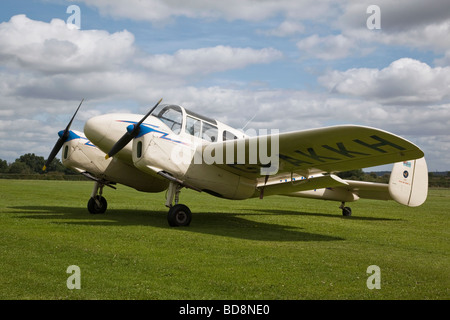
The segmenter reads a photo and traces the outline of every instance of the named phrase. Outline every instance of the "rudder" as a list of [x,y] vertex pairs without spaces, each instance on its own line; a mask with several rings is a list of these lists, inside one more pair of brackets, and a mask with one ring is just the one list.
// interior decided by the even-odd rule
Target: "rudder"
[[427,197],[428,189],[428,168],[424,157],[419,159],[395,163],[389,181],[389,193],[392,198],[399,203],[411,207],[417,207],[424,203]]

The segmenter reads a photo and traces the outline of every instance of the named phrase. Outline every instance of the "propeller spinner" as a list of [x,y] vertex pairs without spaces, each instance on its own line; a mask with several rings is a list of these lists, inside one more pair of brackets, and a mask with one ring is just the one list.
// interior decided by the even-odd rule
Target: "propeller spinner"
[[112,157],[125,147],[128,143],[138,135],[140,131],[140,126],[147,118],[156,108],[160,103],[161,103],[162,99],[162,97],[151,110],[137,123],[133,125],[133,129],[131,130],[127,130],[127,132],[117,141],[105,157],[105,159]]
[[44,171],[46,170],[48,165],[52,162],[56,155],[58,153],[69,136],[70,130],[70,128],[74,119],[84,100],[83,98],[67,126],[63,132],[62,130],[59,134],[60,138],[58,139],[51,152],[49,156],[42,169]]

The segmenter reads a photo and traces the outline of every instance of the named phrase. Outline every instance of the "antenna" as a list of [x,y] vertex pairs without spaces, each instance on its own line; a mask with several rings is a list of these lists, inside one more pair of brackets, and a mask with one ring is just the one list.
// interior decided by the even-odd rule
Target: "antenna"
[[241,130],[244,131],[244,130],[251,121],[253,121],[253,120],[256,116],[259,110],[257,110],[251,119],[247,121],[247,122]]

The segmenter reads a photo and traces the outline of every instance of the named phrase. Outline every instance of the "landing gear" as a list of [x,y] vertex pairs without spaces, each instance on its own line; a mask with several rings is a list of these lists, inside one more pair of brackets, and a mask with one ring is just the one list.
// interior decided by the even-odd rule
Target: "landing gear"
[[190,210],[186,205],[180,204],[176,204],[176,205],[170,208],[168,214],[168,221],[169,225],[173,227],[178,226],[187,226],[191,223],[192,215]]
[[88,202],[87,206],[88,210],[91,214],[102,214],[106,212],[107,208],[107,201],[102,195],[104,184],[100,183],[101,182],[96,181],[94,187],[91,197]]
[[351,208],[349,207],[345,207],[345,202],[342,202],[340,207],[338,208],[342,209],[342,212],[343,216],[351,216],[352,212]]
[[95,198],[90,198],[88,202],[88,209],[91,214],[102,214],[106,212],[107,206],[107,202],[105,198],[97,195]]
[[[178,203],[179,199],[179,193],[183,187],[181,184],[171,181],[169,185],[167,196],[166,204],[165,205],[169,208],[168,217],[167,217],[169,225],[173,227],[180,226],[187,226],[191,223],[192,215],[190,209],[185,205]],[[172,204],[175,203],[175,205]]]

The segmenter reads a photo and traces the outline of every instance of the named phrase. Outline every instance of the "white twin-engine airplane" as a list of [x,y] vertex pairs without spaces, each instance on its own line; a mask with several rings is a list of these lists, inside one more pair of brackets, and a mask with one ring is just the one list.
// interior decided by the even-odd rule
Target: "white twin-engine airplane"
[[[179,194],[183,187],[205,192],[217,197],[239,200],[272,195],[280,195],[339,201],[344,216],[351,215],[351,209],[344,204],[363,198],[385,200],[394,200],[401,204],[412,207],[419,206],[426,200],[428,189],[428,173],[423,151],[410,142],[389,132],[364,126],[344,125],[251,137],[216,120],[197,114],[177,105],[160,105],[161,99],[145,116],[133,114],[109,114],[93,117],[86,122],[83,133],[69,129],[81,105],[81,102],[65,130],[59,132],[59,138],[44,166],[44,170],[62,148],[62,164],[96,182],[87,206],[90,213],[105,213],[108,203],[102,195],[104,186],[114,187],[118,183],[146,192],[160,192],[168,189],[165,204],[169,209],[168,220],[170,226],[188,226],[191,221],[191,211],[187,206],[179,203]],[[395,162],[388,184],[343,180],[334,174],[338,172],[387,164]]]

